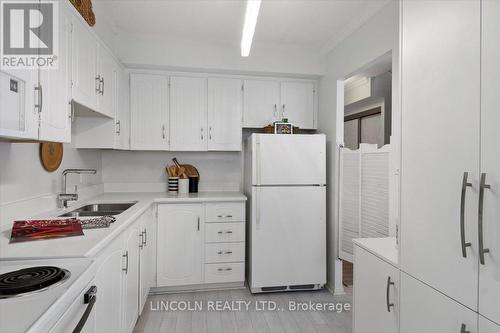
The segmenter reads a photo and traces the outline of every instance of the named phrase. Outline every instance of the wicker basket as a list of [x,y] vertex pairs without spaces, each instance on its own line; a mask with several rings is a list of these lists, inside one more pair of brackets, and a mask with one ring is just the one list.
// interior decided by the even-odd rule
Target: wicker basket
[[[273,125],[269,125],[264,127],[263,128],[263,133],[268,134],[274,134],[274,127]],[[293,126],[293,133],[291,134],[299,134],[300,132],[300,128],[296,126]]]
[[96,21],[95,15],[92,9],[92,4],[91,0],[69,0],[72,4],[82,16],[84,19],[91,27],[95,25]]

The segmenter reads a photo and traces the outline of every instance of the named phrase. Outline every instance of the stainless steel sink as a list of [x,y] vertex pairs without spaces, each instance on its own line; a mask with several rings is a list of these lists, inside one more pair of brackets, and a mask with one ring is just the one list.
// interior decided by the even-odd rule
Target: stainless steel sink
[[138,202],[130,202],[128,203],[107,203],[91,204],[83,206],[61,215],[58,217],[75,217],[104,216],[109,215],[114,216],[122,213],[137,203]]

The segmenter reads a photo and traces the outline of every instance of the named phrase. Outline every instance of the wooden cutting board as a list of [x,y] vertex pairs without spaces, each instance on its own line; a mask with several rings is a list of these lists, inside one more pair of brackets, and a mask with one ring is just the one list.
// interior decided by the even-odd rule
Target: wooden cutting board
[[187,164],[181,164],[181,165],[185,170],[185,171],[189,178],[195,176],[200,177],[198,170],[193,165]]
[[52,172],[58,169],[62,161],[63,157],[63,145],[60,143],[45,142],[40,144],[40,157],[42,165],[47,172]]

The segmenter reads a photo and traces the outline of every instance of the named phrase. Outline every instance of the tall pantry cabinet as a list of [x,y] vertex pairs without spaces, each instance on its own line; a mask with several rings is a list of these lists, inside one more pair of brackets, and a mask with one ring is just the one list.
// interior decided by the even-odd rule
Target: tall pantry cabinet
[[[472,1],[402,1],[402,41],[402,146],[400,259],[402,275],[400,332],[418,332],[417,324],[424,322],[431,327],[441,327],[440,332],[459,332],[465,324],[463,331],[478,332],[482,316],[500,325],[500,260],[500,154],[498,150],[500,117],[497,96],[500,86],[500,47],[497,40],[500,35],[500,3],[494,0]],[[426,293],[436,298],[433,304],[446,303],[446,316],[436,316],[417,309],[425,309]],[[470,309],[475,317],[474,323],[460,314]],[[464,318],[462,322],[446,324],[446,318]],[[410,320],[419,311],[419,323]]]

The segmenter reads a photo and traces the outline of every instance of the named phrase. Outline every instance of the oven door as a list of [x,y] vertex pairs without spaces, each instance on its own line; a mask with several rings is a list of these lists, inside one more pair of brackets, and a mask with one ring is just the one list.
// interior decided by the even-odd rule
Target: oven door
[[77,333],[97,333],[95,325],[96,325],[95,316],[94,305],[97,300],[97,288],[92,281],[82,292],[63,315],[53,327],[50,331],[50,333],[66,333],[70,332]]

